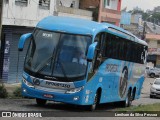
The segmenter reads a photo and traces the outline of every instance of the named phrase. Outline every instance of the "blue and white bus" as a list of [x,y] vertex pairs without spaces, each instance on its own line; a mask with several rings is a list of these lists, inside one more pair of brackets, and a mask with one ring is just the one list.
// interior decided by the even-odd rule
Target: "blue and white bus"
[[24,69],[22,81],[22,96],[36,98],[37,105],[45,105],[47,100],[79,105],[86,105],[90,106],[90,110],[94,110],[97,104],[112,102],[121,102],[121,105],[126,106],[130,106],[132,101],[139,98],[144,80],[145,66],[147,54],[147,43],[139,39],[132,34],[116,26],[105,23],[97,23],[97,22],[67,17],[48,16],[39,22],[32,33],[28,33],[21,36],[18,47],[21,52],[26,40],[30,41],[24,64]]

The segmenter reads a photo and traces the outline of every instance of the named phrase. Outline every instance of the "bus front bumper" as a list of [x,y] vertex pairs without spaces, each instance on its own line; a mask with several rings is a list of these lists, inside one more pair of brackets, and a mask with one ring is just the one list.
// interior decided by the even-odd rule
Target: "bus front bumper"
[[71,94],[63,93],[58,93],[45,91],[37,89],[30,87],[27,86],[27,85],[22,82],[22,96],[26,97],[35,98],[45,99],[47,100],[61,102],[66,103],[79,105],[83,105],[82,99],[84,99],[81,97],[82,95],[83,90],[79,92]]

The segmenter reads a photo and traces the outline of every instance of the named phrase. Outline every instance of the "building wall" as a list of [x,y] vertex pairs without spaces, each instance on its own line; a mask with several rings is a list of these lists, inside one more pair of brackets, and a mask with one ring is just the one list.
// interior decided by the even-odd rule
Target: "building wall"
[[110,3],[107,7],[107,4],[104,4],[108,1],[106,0],[80,0],[80,8],[83,9],[90,9],[99,8],[98,18],[98,22],[106,22],[114,24],[118,26],[119,26],[121,14],[120,12],[121,6],[121,0],[110,0]]
[[68,16],[72,17],[85,19],[92,20],[92,11],[90,11],[74,8],[62,6],[56,6],[57,9],[56,12],[57,10],[56,15],[59,16]]
[[[99,17],[98,21],[101,22],[106,22],[114,24],[118,26],[120,25],[121,12],[116,9],[115,11],[115,8],[111,8],[112,7],[108,8],[105,8],[104,5],[104,3],[105,5],[104,0],[100,0],[100,4]],[[110,2],[112,5],[112,1],[114,3],[116,1],[117,4],[118,2],[119,4],[118,0],[115,0],[115,1],[113,0],[114,1],[111,0]],[[118,8],[118,4],[117,7],[116,8]]]
[[137,24],[141,24],[142,20],[142,15],[138,14],[134,14],[136,15],[132,15],[131,18],[131,23]]
[[160,35],[156,34],[146,34],[146,41],[148,44],[148,54],[149,58],[151,56],[156,56],[153,61],[154,61],[155,66],[156,65],[160,65]]
[[9,25],[26,26],[30,26],[32,27],[36,25],[39,20],[47,16],[52,15],[53,15],[55,7],[55,0],[50,0],[50,3],[49,8],[44,7],[39,5],[39,0],[28,0],[27,5],[26,3],[16,2],[14,1],[16,0],[8,0],[8,2],[5,0],[3,4],[3,15],[2,24],[5,25]]
[[118,0],[118,4],[117,9],[119,11],[121,11],[121,4],[122,0]]
[[131,23],[131,13],[125,12],[121,12],[121,17],[120,24],[126,25],[130,25]]
[[91,17],[89,16],[83,16],[83,17],[80,15],[73,14],[61,12],[60,13],[59,11],[58,16],[69,16],[75,18],[81,18],[89,20],[92,20],[92,15]]

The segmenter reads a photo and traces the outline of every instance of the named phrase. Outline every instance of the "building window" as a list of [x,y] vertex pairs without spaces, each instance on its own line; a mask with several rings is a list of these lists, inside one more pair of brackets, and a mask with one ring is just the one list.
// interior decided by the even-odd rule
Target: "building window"
[[49,9],[50,7],[50,0],[39,0],[39,7],[43,9]]
[[110,0],[104,0],[104,7],[110,6]]
[[159,44],[160,46],[160,40],[156,42],[158,43],[156,44]]
[[21,5],[27,6],[28,2],[28,0],[15,0],[15,4],[18,5],[23,6]]

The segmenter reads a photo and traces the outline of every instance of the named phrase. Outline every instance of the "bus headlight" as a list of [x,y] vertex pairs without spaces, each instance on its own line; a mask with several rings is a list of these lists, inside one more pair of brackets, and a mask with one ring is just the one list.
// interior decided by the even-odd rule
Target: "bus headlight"
[[66,91],[67,94],[70,94],[80,92],[82,89],[83,91],[84,86],[81,87],[72,89]]
[[34,88],[33,84],[27,81],[26,79],[22,78],[23,82],[29,87]]

